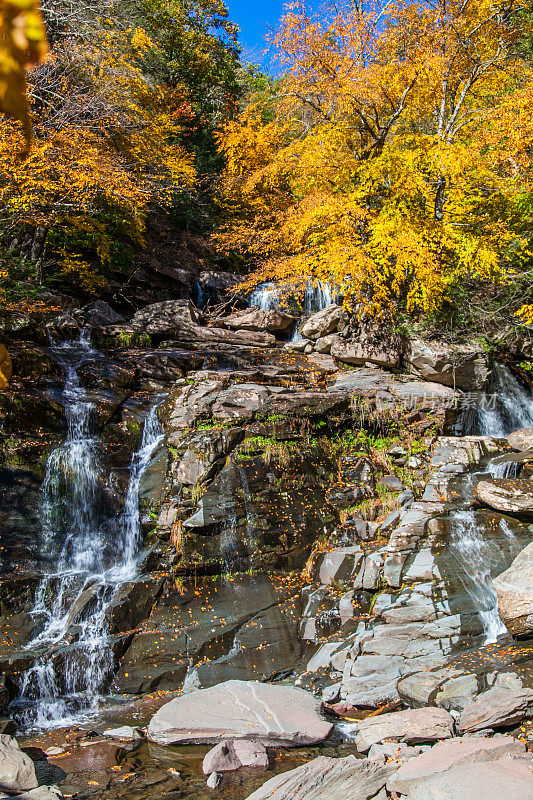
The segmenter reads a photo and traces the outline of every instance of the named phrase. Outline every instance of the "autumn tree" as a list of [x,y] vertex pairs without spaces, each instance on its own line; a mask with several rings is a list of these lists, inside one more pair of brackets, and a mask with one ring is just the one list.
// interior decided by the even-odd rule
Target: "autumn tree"
[[223,248],[259,266],[251,281],[302,282],[308,275],[336,284],[352,306],[375,313],[402,311],[435,315],[468,282],[495,283],[507,280],[510,268],[508,256],[520,226],[517,202],[527,180],[526,167],[513,171],[502,167],[500,148],[512,149],[510,127],[506,128],[506,143],[490,144],[489,132],[498,130],[497,106],[516,91],[530,92],[530,76],[516,50],[512,3],[497,5],[481,0],[434,0],[422,3],[398,1],[379,8],[353,4],[342,10],[335,4],[327,15],[310,16],[302,6],[289,11],[275,41],[285,73],[281,88],[268,101],[252,99],[236,121],[226,124],[219,141],[227,163],[219,200],[223,221],[217,238]]
[[[4,246],[3,256],[14,296],[29,279],[36,285],[56,285],[67,277],[84,292],[95,294],[104,286],[108,268],[130,270],[135,251],[144,246],[147,215],[153,210],[170,215],[178,208],[197,205],[201,170],[205,168],[197,145],[203,129],[210,130],[229,114],[235,91],[231,70],[237,63],[235,33],[222,3],[203,0],[134,0],[111,4],[102,0],[44,0],[43,12],[52,48],[49,57],[29,74],[28,94],[31,105],[35,140],[29,156],[24,162],[15,156],[21,140],[17,126],[7,121],[0,123],[0,233]],[[206,108],[207,97],[212,97],[212,110]]]

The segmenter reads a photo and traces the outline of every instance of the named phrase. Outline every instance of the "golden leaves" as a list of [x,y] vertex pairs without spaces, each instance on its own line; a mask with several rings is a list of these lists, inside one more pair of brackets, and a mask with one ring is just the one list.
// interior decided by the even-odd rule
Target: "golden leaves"
[[497,282],[505,279],[504,264],[508,251],[526,253],[525,235],[519,240],[520,195],[531,159],[533,76],[526,78],[507,49],[509,28],[490,0],[451,0],[445,5],[398,1],[385,6],[385,11],[339,11],[337,6],[313,18],[300,6],[292,7],[275,39],[287,70],[276,97],[262,104],[254,97],[239,119],[224,128],[219,145],[226,158],[226,171],[218,202],[225,218],[216,239],[226,250],[259,264],[255,279],[300,283],[310,276],[335,283],[349,304],[376,314],[400,308],[411,313],[434,314],[466,279]]
[[26,76],[25,69],[28,64],[35,64],[42,60],[48,49],[45,29],[37,0],[0,0],[0,111],[7,116],[20,121],[23,127],[26,143],[22,151],[25,155],[29,148],[32,133],[28,102],[26,94]]

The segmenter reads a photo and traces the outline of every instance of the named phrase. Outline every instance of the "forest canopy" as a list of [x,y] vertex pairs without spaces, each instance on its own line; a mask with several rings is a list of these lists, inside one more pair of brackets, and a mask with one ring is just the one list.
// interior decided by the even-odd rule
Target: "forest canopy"
[[336,285],[349,305],[363,312],[435,316],[468,300],[484,304],[487,290],[528,319],[533,295],[531,278],[532,218],[533,71],[531,61],[531,15],[515,2],[496,3],[486,0],[399,0],[380,7],[361,3],[333,4],[312,16],[301,3],[291,7],[274,39],[283,73],[270,89],[251,96],[237,119],[226,122],[218,141],[227,162],[218,197],[222,222],[216,241],[230,256],[257,265],[254,280],[274,280],[293,285],[311,276]]
[[44,0],[41,6],[51,51],[29,72],[27,92],[34,138],[28,157],[20,158],[25,149],[26,126],[6,118],[0,121],[0,234],[2,246],[4,304],[17,304],[26,291],[28,279],[38,287],[72,276],[81,291],[95,295],[106,283],[106,267],[131,266],[134,250],[144,246],[147,217],[153,211],[182,217],[197,204],[201,176],[219,167],[219,157],[214,138],[216,128],[233,114],[238,88],[239,51],[236,26],[229,21],[226,6],[218,0],[80,0]]
[[[292,290],[316,279],[334,285],[348,306],[360,313],[430,319],[500,311],[526,323],[533,321],[532,240],[533,192],[532,181],[533,11],[515,0],[450,0],[328,3],[312,14],[302,2],[289,6],[270,44],[278,57],[274,78],[241,62],[237,28],[221,0],[42,0],[42,20],[33,0],[2,0],[4,56],[20,47],[11,62],[16,78],[0,72],[0,103],[9,116],[0,119],[0,234],[3,308],[17,308],[45,287],[61,287],[67,280],[86,296],[96,296],[106,284],[109,270],[132,272],[136,252],[146,247],[148,221],[158,214],[177,230],[195,229],[210,244],[213,261],[248,277],[243,289],[271,279]],[[8,25],[12,8],[23,14],[24,23]],[[15,103],[27,81],[27,106]],[[34,139],[28,155],[29,129]]]

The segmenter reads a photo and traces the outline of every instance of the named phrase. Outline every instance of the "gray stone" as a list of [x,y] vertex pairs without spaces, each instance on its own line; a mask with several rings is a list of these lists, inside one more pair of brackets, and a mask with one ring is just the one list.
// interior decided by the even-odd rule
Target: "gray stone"
[[234,329],[256,331],[261,331],[271,333],[282,332],[286,331],[294,325],[296,317],[276,309],[263,310],[256,306],[230,315],[222,318],[216,321],[222,326]]
[[377,553],[373,553],[365,557],[358,574],[353,583],[355,589],[364,589],[370,591],[374,591],[379,587],[380,583],[381,570],[383,565],[383,558],[381,554]]
[[376,717],[366,719],[358,723],[355,741],[357,749],[361,752],[367,752],[373,744],[386,740],[390,740],[412,744],[417,744],[451,738],[454,732],[453,717],[443,709],[435,708],[423,708],[386,714]]
[[395,368],[400,364],[401,352],[399,348],[391,347],[389,348],[378,342],[372,342],[368,340],[358,341],[351,341],[339,339],[332,344],[330,352],[333,357],[345,363],[357,365],[375,364],[378,366],[386,368]]
[[332,653],[339,647],[340,642],[329,642],[322,645],[316,653],[311,657],[306,666],[306,672],[316,672],[320,669],[329,666]]
[[287,686],[265,684],[254,681],[244,681],[230,680],[212,687],[175,698],[158,710],[148,725],[148,737],[159,744],[190,743],[215,743],[228,738],[258,740],[270,746],[294,746],[312,744],[322,741],[328,736],[333,726],[320,717],[320,701],[305,691]]
[[390,742],[386,742],[381,744],[373,744],[367,755],[368,760],[379,759],[379,760],[388,759],[403,762],[413,758],[425,751],[423,747],[410,746],[404,743]]
[[195,485],[208,479],[212,474],[213,465],[226,456],[243,437],[244,433],[240,430],[221,430],[219,431],[207,432],[193,437],[189,442],[186,450],[180,460],[175,473],[175,479],[184,485]]
[[341,307],[333,304],[310,316],[300,328],[301,335],[305,338],[316,340],[324,337],[337,330],[338,325],[343,315],[343,311]]
[[219,393],[213,405],[212,410],[213,416],[223,422],[234,421],[238,419],[247,420],[252,418],[253,414],[261,408],[268,400],[270,392],[267,387],[257,384],[236,384]]
[[435,700],[436,704],[448,710],[454,710],[461,711],[470,704],[479,691],[477,675],[474,673],[453,677],[443,683],[440,687],[436,695]]
[[383,788],[392,768],[376,761],[360,760],[351,755],[344,758],[330,758],[321,756],[292,770],[273,777],[260,788],[248,796],[248,800],[348,800],[370,800]]
[[50,785],[48,786],[40,786],[28,791],[19,793],[15,796],[11,795],[11,800],[60,800],[64,797],[58,786],[54,785]]
[[343,681],[341,695],[347,702],[356,707],[378,707],[383,704],[398,699],[398,693],[396,687],[396,683],[402,672],[404,664],[404,658],[398,657],[387,658],[379,656],[360,655],[351,666],[350,677]]
[[394,475],[387,475],[380,479],[377,485],[382,486],[392,491],[398,492],[402,492],[404,488],[403,483]]
[[241,740],[225,740],[207,752],[203,760],[202,767],[204,774],[218,773],[237,770],[243,767],[269,767],[268,755],[265,746],[260,742]]
[[524,479],[493,478],[491,481],[483,480],[478,482],[474,490],[473,495],[479,502],[503,513],[533,515],[533,481]]
[[337,548],[325,554],[322,559],[319,568],[319,576],[320,582],[324,585],[330,585],[337,581],[348,581],[353,575],[357,567],[363,556],[361,549],[357,546],[351,546],[349,547]]
[[524,428],[514,431],[508,435],[507,440],[510,446],[515,450],[522,452],[522,451],[533,450],[533,428]]
[[126,725],[118,728],[106,729],[102,735],[106,737],[113,738],[131,740],[138,740],[144,738],[143,735],[139,729],[134,727]]
[[3,790],[11,792],[17,792],[26,791],[34,789],[38,786],[38,782],[34,765],[30,757],[21,751],[17,741],[13,738],[6,734],[0,734],[0,786]]
[[188,300],[178,299],[154,303],[136,312],[131,321],[131,325],[136,331],[140,331],[150,334],[172,334],[184,327],[197,325],[199,321],[198,314],[192,303]]
[[209,788],[214,790],[218,788],[222,781],[223,776],[217,772],[212,772],[209,776],[206,783]]
[[322,701],[326,703],[330,703],[335,702],[339,698],[342,685],[340,681],[336,683],[324,688],[322,692]]
[[86,319],[90,326],[99,327],[119,324],[126,321],[125,317],[114,310],[109,304],[102,300],[97,300],[85,307],[84,312]]
[[484,388],[488,380],[490,373],[487,356],[484,350],[475,346],[451,346],[438,342],[428,342],[418,339],[412,339],[411,344],[409,359],[414,371],[422,377],[428,380],[465,391],[478,391]]
[[493,580],[493,585],[497,595],[500,617],[512,634],[524,634],[533,632],[533,543],[529,543],[516,557],[507,570],[502,573]]
[[397,691],[402,700],[408,705],[415,707],[424,707],[429,705],[431,695],[435,693],[442,679],[437,673],[429,672],[418,672],[406,676],[400,679],[397,684]]
[[333,333],[317,339],[314,345],[314,351],[318,353],[325,354],[329,354],[334,343],[338,342],[341,337],[337,334]]
[[458,724],[458,729],[460,733],[473,732],[489,728],[507,727],[521,721],[525,716],[528,710],[533,704],[533,690],[527,689],[512,689],[500,688],[496,686],[474,698],[461,714]]
[[508,756],[497,761],[481,765],[477,764],[459,766],[444,773],[427,779],[407,796],[406,800],[485,800],[489,798],[511,800],[533,800],[533,775],[531,767],[531,759],[523,760],[522,756],[514,757]]
[[456,738],[437,743],[432,748],[406,763],[393,775],[387,780],[387,789],[392,793],[408,794],[422,784],[429,778],[448,772],[458,766],[463,765],[491,762],[502,758],[507,755],[525,753],[525,745],[510,736],[498,736],[490,739],[473,737],[466,738]]

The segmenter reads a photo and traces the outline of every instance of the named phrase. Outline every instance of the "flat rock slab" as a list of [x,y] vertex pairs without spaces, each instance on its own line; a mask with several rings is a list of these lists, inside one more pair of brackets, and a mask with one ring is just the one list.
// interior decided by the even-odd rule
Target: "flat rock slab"
[[489,728],[494,728],[512,725],[523,720],[529,706],[533,705],[533,690],[527,689],[512,689],[495,687],[478,696],[466,707],[459,718],[458,727],[459,732],[473,732]]
[[508,756],[500,760],[490,763],[459,766],[444,773],[430,778],[409,794],[405,800],[486,800],[490,798],[497,800],[533,800],[533,773],[529,760]]
[[438,743],[429,750],[411,759],[402,765],[399,770],[390,777],[387,782],[387,791],[408,794],[429,779],[454,769],[459,766],[498,760],[508,755],[526,753],[525,745],[514,738],[509,736],[497,736],[490,739],[473,737],[467,738],[456,738]]
[[483,504],[503,513],[532,515],[533,511],[533,481],[526,479],[494,478],[490,481],[484,480],[478,482],[472,495]]
[[357,760],[353,755],[343,758],[332,758],[321,756],[295,769],[276,776],[267,781],[261,788],[249,795],[248,800],[367,800],[373,797],[384,787],[387,778],[392,769],[386,765],[364,760]]
[[386,714],[377,717],[364,720],[358,725],[355,740],[356,747],[361,752],[367,752],[373,744],[388,740],[415,744],[451,738],[454,732],[453,718],[446,710],[438,708],[422,708]]
[[148,728],[148,737],[159,744],[190,743],[217,743],[225,739],[253,739],[272,746],[295,746],[312,744],[323,741],[329,734],[333,726],[320,716],[321,703],[311,694],[303,690],[285,686],[271,685],[254,681],[230,680],[212,687],[194,692],[174,699],[160,708],[151,721]]

